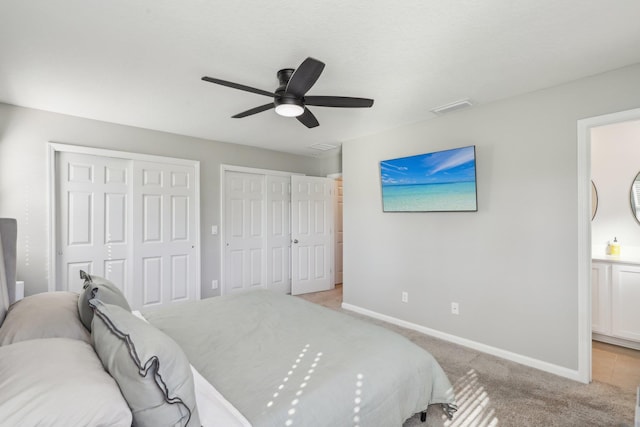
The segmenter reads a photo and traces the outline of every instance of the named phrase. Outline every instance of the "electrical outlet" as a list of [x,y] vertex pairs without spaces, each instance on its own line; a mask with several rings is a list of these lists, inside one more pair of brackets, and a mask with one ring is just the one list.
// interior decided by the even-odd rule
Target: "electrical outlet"
[[211,286],[212,290],[214,290],[218,289],[218,280],[214,279],[215,280],[212,280]]
[[451,313],[455,315],[459,315],[459,304],[456,302],[452,302],[451,305]]
[[404,303],[408,303],[408,292],[403,291],[402,293],[401,300]]

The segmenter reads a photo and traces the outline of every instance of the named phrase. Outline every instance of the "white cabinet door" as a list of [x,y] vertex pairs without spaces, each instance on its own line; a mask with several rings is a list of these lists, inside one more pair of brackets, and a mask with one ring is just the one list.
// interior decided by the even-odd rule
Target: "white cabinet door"
[[334,183],[331,179],[317,177],[291,176],[291,196],[292,212],[291,216],[292,238],[292,295],[328,290],[334,287],[332,270],[333,258],[333,189]]
[[592,265],[592,332],[608,335],[611,334],[611,264],[594,263]]
[[133,168],[134,179],[133,208],[135,215],[133,234],[134,238],[134,260],[135,264],[133,306],[142,308],[164,306],[178,301],[197,300],[197,270],[195,192],[195,172],[193,167],[152,162],[135,161]]
[[612,335],[617,337],[640,342],[640,266],[626,265],[618,264],[613,266],[612,275]]
[[225,175],[225,238],[224,293],[233,293],[256,288],[265,288],[266,275],[265,262],[265,228],[264,219],[265,179],[264,175],[227,171]]
[[129,229],[130,215],[130,164],[128,160],[74,153],[61,152],[56,158],[57,241],[56,268],[57,276],[55,289],[77,292],[81,291],[83,283],[79,275],[80,270],[107,278],[120,288],[126,296],[130,298],[131,240]]

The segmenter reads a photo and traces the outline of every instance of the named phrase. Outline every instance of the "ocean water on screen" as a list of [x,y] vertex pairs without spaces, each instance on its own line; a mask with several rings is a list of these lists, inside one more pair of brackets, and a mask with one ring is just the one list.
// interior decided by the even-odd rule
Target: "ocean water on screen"
[[399,211],[473,211],[477,210],[475,181],[463,182],[431,184],[396,185],[387,185],[382,187],[383,205],[384,211],[388,212]]

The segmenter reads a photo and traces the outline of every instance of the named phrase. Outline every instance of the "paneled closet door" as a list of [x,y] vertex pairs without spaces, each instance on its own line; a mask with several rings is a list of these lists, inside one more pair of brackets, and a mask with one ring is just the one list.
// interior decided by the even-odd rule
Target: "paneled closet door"
[[237,172],[225,171],[225,239],[224,246],[225,256],[224,273],[225,271],[224,294],[234,293],[250,289],[266,287],[265,242],[266,238],[265,229],[264,207],[265,199],[265,175]]
[[278,176],[266,175],[267,189],[267,207],[266,211],[267,231],[266,247],[267,259],[266,263],[267,269],[267,288],[282,293],[291,293],[291,239],[290,220],[291,198],[291,180],[289,176]]
[[78,275],[80,270],[107,278],[120,288],[126,296],[130,298],[131,251],[129,225],[131,218],[130,206],[131,192],[131,161],[107,157],[61,152],[56,159],[57,234],[58,234],[56,290],[81,291],[83,282]]
[[173,302],[197,299],[196,267],[195,200],[195,173],[193,167],[151,162],[135,161],[133,165],[134,184],[133,197],[133,210],[135,214],[133,235],[134,243],[134,260],[135,265],[133,305],[141,308],[167,305]]

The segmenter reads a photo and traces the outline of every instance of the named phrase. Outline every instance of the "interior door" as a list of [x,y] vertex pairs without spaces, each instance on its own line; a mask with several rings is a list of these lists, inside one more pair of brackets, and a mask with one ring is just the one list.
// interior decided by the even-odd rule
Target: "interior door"
[[198,298],[197,268],[195,194],[195,169],[190,166],[141,161],[135,161],[133,168],[134,181],[133,202],[133,210],[137,218],[133,232],[134,240],[134,262],[136,266],[134,277],[135,289],[132,306],[142,308],[163,306],[178,301],[194,300]]
[[82,289],[83,282],[78,275],[80,270],[107,278],[120,288],[126,296],[130,298],[131,248],[131,237],[129,232],[131,187],[130,177],[131,173],[129,160],[73,153],[61,152],[56,156],[57,238],[58,244],[56,258],[56,290],[64,290],[78,292]]
[[283,293],[291,293],[291,237],[290,220],[291,198],[291,181],[289,176],[280,176],[266,175],[267,191],[267,210],[266,214],[267,230],[266,250],[267,288]]
[[292,295],[328,290],[334,287],[332,270],[333,258],[333,191],[334,181],[328,178],[300,176],[291,176],[291,202],[292,254]]
[[266,280],[265,249],[264,203],[265,199],[265,175],[228,171],[225,174],[225,236],[224,293],[233,293],[255,288],[264,288]]

